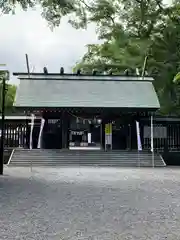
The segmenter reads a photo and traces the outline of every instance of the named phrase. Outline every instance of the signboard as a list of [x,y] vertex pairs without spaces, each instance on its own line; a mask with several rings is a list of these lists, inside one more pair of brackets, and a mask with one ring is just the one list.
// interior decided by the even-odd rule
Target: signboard
[[107,135],[109,132],[109,124],[105,124],[105,134]]
[[71,134],[74,135],[83,135],[84,133],[84,131],[71,131]]
[[[153,137],[155,138],[162,139],[166,139],[167,137],[167,127],[163,126],[159,126],[155,125],[153,127]],[[151,136],[151,127],[149,126],[144,126],[144,138],[149,138],[150,140]]]
[[108,134],[112,134],[112,124],[110,123],[106,124],[105,125],[105,133]]
[[55,124],[59,121],[61,120],[59,119],[48,119],[48,124]]
[[107,145],[111,145],[112,148],[112,123],[107,123],[109,124],[105,124],[105,144]]

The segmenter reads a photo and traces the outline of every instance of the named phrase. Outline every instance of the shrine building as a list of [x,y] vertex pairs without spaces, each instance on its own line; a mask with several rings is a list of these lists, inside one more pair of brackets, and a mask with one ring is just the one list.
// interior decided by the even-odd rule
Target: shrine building
[[[141,144],[144,149],[150,149],[150,119],[160,107],[159,101],[153,85],[153,78],[149,76],[142,77],[138,76],[114,75],[90,75],[76,74],[54,73],[31,73],[31,74],[15,72],[13,75],[17,77],[20,82],[17,91],[14,105],[17,111],[22,112],[28,117],[26,123],[26,133],[25,138],[21,142],[23,143],[21,147],[28,148],[57,149],[71,149],[128,150],[137,149],[137,122],[139,123]],[[33,130],[31,134],[31,127],[33,123]],[[32,124],[31,117],[34,119]]]

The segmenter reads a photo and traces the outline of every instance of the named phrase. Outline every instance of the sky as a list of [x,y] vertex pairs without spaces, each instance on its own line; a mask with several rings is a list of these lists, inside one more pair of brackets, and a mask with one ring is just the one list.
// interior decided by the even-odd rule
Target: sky
[[[79,61],[86,51],[86,44],[98,43],[98,39],[95,30],[95,25],[92,24],[88,26],[87,30],[76,30],[69,24],[66,17],[63,18],[59,27],[51,31],[45,19],[42,18],[39,10],[28,10],[27,12],[17,9],[15,15],[4,15],[0,16],[0,27],[1,31],[0,42],[0,64],[6,64],[11,74],[11,83],[18,84],[17,78],[12,76],[12,72],[22,72],[27,71],[26,68],[25,54],[27,53],[29,57],[30,67],[30,71],[37,72],[41,72],[44,66],[47,67],[49,72],[59,72],[60,67],[63,66],[66,72],[71,72],[77,61]],[[164,0],[167,3],[171,0]]]
[[[30,10],[26,12],[19,10],[17,10],[15,15],[4,15],[0,17],[0,27],[1,31],[0,44],[0,64],[6,64],[10,72],[18,72],[27,71],[26,68],[25,54],[28,54],[30,65],[30,70],[34,72],[41,72],[44,66],[47,67],[49,72],[59,72],[61,66],[63,66],[66,72],[71,72],[77,61],[79,61],[86,51],[87,50],[86,45],[99,42],[95,30],[95,25],[89,25],[87,30],[76,30],[69,24],[66,17],[62,19],[60,26],[52,31],[50,29],[46,21],[41,16],[40,11],[36,10]],[[11,83],[16,84],[19,82],[11,74]]]

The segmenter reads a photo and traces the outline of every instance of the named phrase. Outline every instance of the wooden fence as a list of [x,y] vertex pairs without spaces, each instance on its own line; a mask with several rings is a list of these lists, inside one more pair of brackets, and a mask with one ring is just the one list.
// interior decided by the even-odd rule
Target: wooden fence
[[[180,124],[178,123],[174,123],[170,124],[154,124],[153,127],[153,136],[154,148],[155,150],[164,151],[165,148],[169,150],[170,151],[179,151],[180,149]],[[144,126],[143,133],[143,149],[151,149],[151,133],[150,126]]]
[[26,123],[5,123],[5,147],[8,148],[20,147],[25,148],[27,147],[27,127]]

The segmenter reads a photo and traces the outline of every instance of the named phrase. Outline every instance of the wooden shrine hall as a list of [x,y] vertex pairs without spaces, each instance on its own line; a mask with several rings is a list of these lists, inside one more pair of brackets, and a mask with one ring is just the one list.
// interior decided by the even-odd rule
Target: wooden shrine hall
[[[29,118],[26,122],[26,132],[25,141],[23,141],[23,148],[62,149],[97,149],[114,150],[112,149],[126,150],[137,149],[137,134],[136,123],[139,122],[140,134],[142,140],[145,133],[148,137],[150,133],[150,118],[160,107],[157,95],[153,85],[153,78],[148,76],[143,77],[137,76],[113,75],[91,75],[75,74],[53,73],[32,73],[29,75],[26,73],[16,73],[12,74],[17,77],[20,81],[17,91],[14,105],[17,110],[24,113]],[[144,146],[142,141],[143,147],[150,148],[150,145]],[[144,128],[145,124],[148,127]]]

